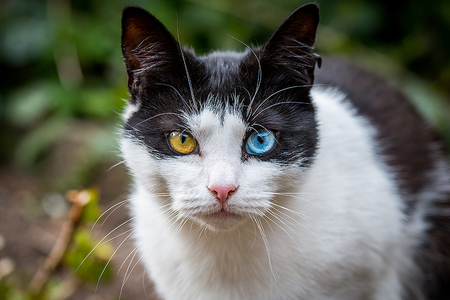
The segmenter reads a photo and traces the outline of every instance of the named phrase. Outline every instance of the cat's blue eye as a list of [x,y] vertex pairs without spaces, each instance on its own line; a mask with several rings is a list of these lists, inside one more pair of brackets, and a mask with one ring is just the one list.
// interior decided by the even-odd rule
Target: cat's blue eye
[[246,150],[249,154],[256,155],[263,155],[269,153],[275,146],[277,141],[274,135],[271,131],[265,130],[260,130],[259,132],[255,132],[251,134],[248,138],[246,142]]

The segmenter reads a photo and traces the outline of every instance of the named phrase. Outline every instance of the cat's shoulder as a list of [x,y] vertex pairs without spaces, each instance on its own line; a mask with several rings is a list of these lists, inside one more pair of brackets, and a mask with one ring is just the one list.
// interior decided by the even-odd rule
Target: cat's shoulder
[[408,299],[415,299],[414,290],[418,288],[422,289],[428,299],[448,299],[450,295],[450,252],[448,251],[450,243],[450,222],[447,215],[450,210],[450,170],[446,153],[440,137],[432,127],[420,114],[405,95],[393,84],[376,74],[349,61],[333,58],[324,58],[322,68],[315,71],[315,85],[333,87],[344,95],[346,101],[355,109],[357,114],[368,120],[375,130],[375,141],[381,158],[390,168],[404,202],[405,212],[405,226],[407,234],[418,235],[415,256],[422,278],[417,282],[410,283]]
[[436,171],[436,159],[442,160],[445,156],[439,136],[429,124],[425,121],[406,96],[393,84],[376,74],[349,61],[333,58],[324,58],[322,68],[316,70],[315,77],[315,84],[336,87],[345,95],[360,115],[364,116],[376,129],[376,137],[381,153],[388,164],[396,174],[399,186],[407,194],[417,194],[426,189],[430,182],[430,174]]

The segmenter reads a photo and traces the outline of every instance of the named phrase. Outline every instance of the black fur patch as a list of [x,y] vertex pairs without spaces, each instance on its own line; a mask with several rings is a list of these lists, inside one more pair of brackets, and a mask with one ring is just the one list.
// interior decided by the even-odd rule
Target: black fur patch
[[[314,5],[307,5],[293,13],[277,30],[262,48],[250,50],[243,54],[221,54],[215,53],[202,57],[196,57],[192,51],[181,48],[174,38],[158,20],[146,11],[135,7],[125,8],[123,18],[122,48],[129,78],[128,84],[131,95],[131,102],[140,108],[127,121],[124,127],[126,135],[134,136],[148,147],[150,152],[162,156],[180,155],[169,149],[166,140],[169,131],[188,129],[181,112],[191,114],[199,113],[211,96],[222,100],[222,107],[234,104],[233,100],[236,96],[242,101],[238,103],[244,121],[250,128],[265,128],[276,132],[278,139],[277,147],[267,155],[257,157],[262,160],[273,160],[283,164],[301,162],[302,167],[310,164],[315,153],[317,141],[317,131],[314,111],[309,94],[313,81],[316,58],[311,52],[318,21],[318,8]],[[243,153],[243,160],[250,154]]]

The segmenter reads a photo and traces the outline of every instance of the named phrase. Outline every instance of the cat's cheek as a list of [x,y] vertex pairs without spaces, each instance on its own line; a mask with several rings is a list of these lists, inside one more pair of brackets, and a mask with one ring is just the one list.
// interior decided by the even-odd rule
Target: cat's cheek
[[182,213],[187,210],[191,211],[196,210],[200,210],[204,207],[211,206],[215,204],[214,198],[212,194],[207,188],[208,181],[207,176],[202,170],[201,165],[201,157],[194,155],[188,155],[159,161],[158,172],[158,176],[164,180],[166,186],[172,202],[172,209]]
[[232,210],[238,213],[248,213],[257,215],[261,215],[271,208],[272,199],[276,196],[277,192],[281,192],[282,184],[288,179],[284,176],[282,168],[271,162],[263,162],[256,159],[252,159],[243,164],[239,182],[240,186],[238,191],[235,195],[231,197],[228,204]]
[[155,172],[158,168],[157,160],[152,157],[148,152],[147,148],[143,145],[138,143],[131,138],[125,138],[122,138],[120,146],[122,154],[127,165],[129,169],[133,171],[132,174],[135,181],[139,182],[150,191],[153,191],[155,187],[159,186],[160,180],[155,177]]

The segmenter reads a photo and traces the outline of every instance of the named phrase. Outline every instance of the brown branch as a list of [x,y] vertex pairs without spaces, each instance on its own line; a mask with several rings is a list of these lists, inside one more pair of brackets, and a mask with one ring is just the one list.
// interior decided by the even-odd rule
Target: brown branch
[[66,198],[73,204],[68,214],[68,219],[64,222],[57,240],[49,254],[40,266],[31,281],[28,287],[29,294],[37,296],[41,294],[45,285],[47,282],[49,277],[60,263],[73,236],[73,234],[80,222],[80,218],[83,208],[89,201],[91,197],[88,190],[74,191],[70,191],[66,194]]

